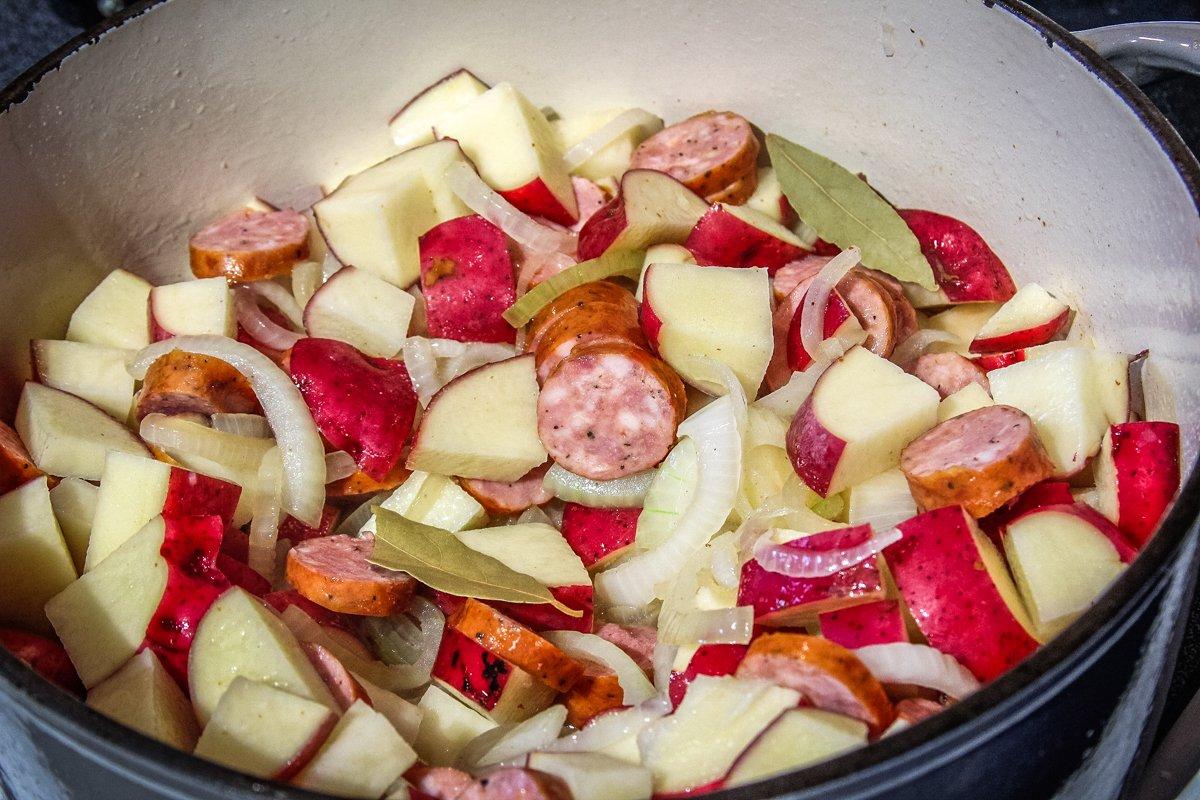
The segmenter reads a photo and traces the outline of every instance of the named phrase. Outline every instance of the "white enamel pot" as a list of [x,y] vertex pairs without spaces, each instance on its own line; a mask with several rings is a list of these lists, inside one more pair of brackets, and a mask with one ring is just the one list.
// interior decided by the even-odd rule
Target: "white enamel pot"
[[[729,108],[868,174],[874,187],[901,206],[935,209],[968,221],[987,238],[1020,282],[1038,280],[1089,312],[1099,339],[1115,349],[1152,351],[1144,379],[1150,412],[1182,423],[1189,469],[1183,494],[1160,533],[1089,614],[1021,666],[933,720],[828,763],[712,797],[955,798],[1116,797],[1137,757],[1141,730],[1155,717],[1154,689],[1171,646],[1168,628],[1189,585],[1182,578],[1196,548],[1190,536],[1200,504],[1195,465],[1200,423],[1200,168],[1172,129],[1131,82],[1073,35],[1019,3],[996,0],[761,0],[756,3],[459,1],[168,0],[137,8],[96,37],[71,43],[0,94],[0,365],[0,412],[10,414],[26,368],[28,338],[62,336],[69,311],[107,271],[120,265],[158,282],[185,276],[187,233],[256,193],[335,181],[391,153],[385,121],[398,105],[431,80],[463,65],[489,80],[510,79],[538,102],[565,111],[595,106],[642,105],[672,120],[709,108]],[[306,793],[257,782],[166,748],[110,722],[44,684],[9,657],[0,655],[0,778],[18,798],[299,798]],[[1195,63],[1192,29],[1169,35],[1093,33],[1102,46],[1128,60],[1145,50],[1154,69]]]

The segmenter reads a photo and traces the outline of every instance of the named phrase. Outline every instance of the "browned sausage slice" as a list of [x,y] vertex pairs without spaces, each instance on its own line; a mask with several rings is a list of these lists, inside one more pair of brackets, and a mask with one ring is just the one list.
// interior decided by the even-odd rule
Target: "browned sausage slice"
[[461,479],[460,486],[480,503],[490,515],[505,515],[518,514],[527,509],[547,503],[554,497],[543,485],[543,478],[550,467],[548,463],[533,470],[515,482],[492,481],[473,479]]
[[571,689],[583,675],[584,666],[538,634],[488,605],[472,598],[467,598],[459,608],[447,618],[446,626],[472,639],[489,652],[528,672],[539,681],[559,692],[565,692]]
[[167,414],[198,413],[206,415],[217,413],[255,413],[260,411],[259,403],[248,380],[228,363],[209,356],[174,350],[153,361],[147,372],[135,403],[135,416],[139,420],[151,413]]
[[0,494],[6,493],[43,474],[34,464],[24,444],[15,430],[7,424],[0,422]]
[[881,684],[850,650],[821,637],[792,633],[771,633],[754,638],[736,673],[738,677],[762,678],[797,691],[816,708],[840,713],[865,722],[874,736],[880,733],[894,720],[894,710]]
[[455,800],[572,800],[572,795],[566,784],[557,776],[531,769],[514,767],[509,767],[496,770],[483,776],[459,796]]
[[748,121],[739,115],[728,112],[709,111],[668,127],[645,140],[633,153],[630,169],[644,168],[667,173],[709,201],[731,184],[754,172],[760,145]]
[[980,385],[986,391],[990,391],[990,385],[985,371],[976,363],[958,353],[927,353],[920,356],[911,369],[912,374],[937,390],[940,396],[944,398],[973,383]]
[[597,303],[605,303],[629,308],[636,316],[638,309],[636,300],[628,290],[611,281],[603,280],[580,285],[561,294],[541,309],[528,324],[525,348],[528,353],[536,351],[544,334],[565,314],[573,309],[584,308]]
[[676,437],[676,430],[683,417],[686,405],[685,389],[679,377],[667,364],[645,350],[628,344],[598,343],[575,349],[544,382],[537,402],[538,435],[553,460],[571,472],[596,480],[614,479],[653,467],[666,456]]
[[831,256],[810,255],[784,265],[771,278],[773,296],[778,303],[782,303],[785,299],[791,296],[802,298],[803,290],[799,295],[795,295],[795,289],[801,285],[809,283],[831,259]]
[[373,536],[355,538],[345,535],[311,538],[288,551],[286,574],[288,580],[303,597],[331,611],[364,616],[388,616],[406,608],[415,588],[415,580],[406,574],[383,569],[367,562],[373,545]]
[[896,334],[895,339],[897,346],[918,330],[919,326],[915,309],[904,293],[902,284],[892,276],[883,271],[862,269],[885,290],[893,307],[893,314],[896,324]]
[[615,645],[631,657],[642,670],[648,673],[652,670],[652,659],[657,640],[657,629],[647,626],[625,626],[610,622],[602,625],[597,631],[597,635]]
[[570,309],[546,330],[540,340],[535,353],[535,368],[539,381],[544,381],[562,361],[578,348],[592,343],[628,343],[645,349],[647,344],[636,312],[624,304],[619,305],[601,302],[591,304]]
[[758,185],[758,173],[755,169],[745,173],[742,177],[728,185],[718,192],[705,198],[709,203],[724,203],[732,205],[742,205],[752,196]]
[[404,774],[404,778],[411,784],[412,788],[431,800],[456,800],[476,782],[467,772],[450,767],[431,767],[418,765],[411,768]]
[[1016,407],[996,405],[978,409],[944,421],[908,445],[901,454],[901,466],[917,506],[924,511],[958,504],[974,517],[981,518],[996,510],[1031,486],[1053,476],[1054,468],[1048,457],[1029,417]]
[[837,285],[837,290],[867,333],[863,346],[880,357],[887,358],[893,351],[897,342],[897,328],[894,308],[889,292],[864,271],[855,269],[850,271]]
[[362,701],[368,705],[372,705],[366,690],[345,667],[337,657],[322,645],[305,641],[301,646],[310,662],[324,682],[343,712],[357,701]]
[[249,282],[262,280],[289,273],[296,263],[309,257],[309,223],[305,216],[294,210],[261,211],[243,209],[212,223],[194,234],[189,241],[190,263],[194,275],[199,278],[224,277],[231,282]]

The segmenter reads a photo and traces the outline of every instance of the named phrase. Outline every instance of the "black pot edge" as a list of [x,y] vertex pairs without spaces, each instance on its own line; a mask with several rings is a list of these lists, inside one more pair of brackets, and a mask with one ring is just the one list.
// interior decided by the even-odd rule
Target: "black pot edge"
[[[712,800],[762,800],[817,786],[847,796],[896,769],[927,771],[979,739],[997,737],[1037,706],[1036,693],[1022,691],[1039,682],[1043,694],[1085,668],[1096,650],[1129,625],[1118,613],[1152,601],[1172,565],[1170,561],[1200,515],[1200,462],[1197,458],[1173,508],[1141,555],[1083,617],[1020,665],[961,702],[925,722],[859,750],[812,767],[742,787],[711,793]],[[262,782],[171,748],[108,719],[37,677],[13,656],[0,651],[0,693],[33,701],[18,704],[17,710],[37,720],[40,728],[76,750],[81,742],[90,746],[92,756],[146,787],[187,799],[180,786],[194,783],[223,785],[252,796],[294,800],[312,800],[321,796],[303,790]],[[1030,26],[1051,47],[1059,47],[1122,98],[1167,154],[1200,212],[1200,165],[1170,123],[1137,86],[1065,28],[1019,0],[980,0],[986,7],[1003,10]],[[76,37],[29,68],[0,92],[0,114],[29,95],[43,76],[57,69],[68,56],[167,0],[145,0]]]

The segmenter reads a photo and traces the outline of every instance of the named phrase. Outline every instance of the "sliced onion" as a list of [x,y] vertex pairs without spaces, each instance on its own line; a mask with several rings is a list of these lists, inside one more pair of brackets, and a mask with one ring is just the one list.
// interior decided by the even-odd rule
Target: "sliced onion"
[[614,672],[622,689],[624,705],[636,705],[656,695],[655,689],[642,670],[624,650],[598,635],[573,631],[545,631],[544,637],[572,657],[599,663]]
[[349,477],[359,470],[352,456],[344,451],[335,451],[327,454],[325,458],[326,468],[326,482],[329,483]]
[[543,748],[546,752],[594,752],[599,751],[638,733],[652,722],[663,717],[671,711],[670,702],[660,697],[656,697],[637,706],[605,712],[593,718],[580,730],[557,740]]
[[297,606],[289,605],[281,614],[282,619],[297,640],[321,645],[327,649],[351,672],[362,676],[370,682],[390,691],[398,693],[416,689],[430,682],[430,672],[416,665],[399,664],[389,665],[363,656],[347,648],[336,636],[332,635]]
[[[751,607],[734,607],[736,596],[730,592],[722,592],[712,579],[712,547],[702,547],[696,551],[683,567],[664,598],[659,617],[657,641],[668,645],[689,646],[711,643],[745,644],[749,642],[753,631],[754,613]],[[711,595],[728,594],[728,605],[724,607],[700,607],[699,602],[701,592]]]
[[325,473],[324,450],[320,435],[302,396],[287,374],[270,359],[249,345],[221,336],[179,336],[153,344],[138,353],[127,369],[135,379],[143,379],[150,365],[160,357],[176,350],[210,356],[225,361],[249,380],[275,436],[283,459],[283,508],[300,522],[315,527],[319,525],[325,499]]
[[933,344],[943,343],[954,345],[962,345],[960,338],[948,332],[932,329],[921,329],[912,334],[895,348],[889,359],[900,366],[906,366],[928,351]]
[[652,680],[660,698],[669,698],[670,679],[677,656],[679,652],[679,647],[656,641],[652,656]]
[[711,556],[710,564],[713,577],[717,584],[729,589],[736,589],[739,584],[741,565],[741,557],[737,545],[737,535],[730,532],[716,536],[710,544]]
[[429,340],[421,337],[409,337],[402,346],[402,359],[408,372],[416,394],[422,405],[427,405],[432,396],[442,387],[437,372],[437,363]]
[[235,435],[265,439],[272,438],[271,430],[265,418],[256,414],[234,413],[216,413],[211,416],[212,429]]
[[697,382],[701,384],[698,388],[715,397],[729,396],[733,399],[734,411],[739,429],[744,432],[748,429],[747,399],[740,382],[733,370],[725,363],[706,356],[685,358],[685,371]]
[[640,108],[631,108],[619,114],[567,150],[562,157],[568,171],[573,171],[583,164],[614,141],[629,132],[638,129],[653,131],[660,129],[663,123],[662,119]]
[[535,277],[542,276],[544,280],[561,273],[578,263],[576,256],[578,247],[577,234],[566,229],[562,229],[564,236],[570,237],[565,243],[561,251],[548,253],[536,251],[528,248],[522,248],[519,257],[520,266],[517,275],[515,287],[517,297],[522,297],[527,293]]
[[657,470],[651,469],[616,479],[601,481],[589,479],[572,473],[555,462],[547,472],[543,480],[545,489],[564,501],[595,507],[615,508],[630,507],[641,507]]
[[272,281],[257,281],[247,285],[251,291],[271,304],[295,326],[300,329],[304,328],[302,309],[292,293],[279,284]]
[[830,576],[861,563],[902,538],[902,534],[897,527],[874,534],[861,544],[849,548],[833,550],[809,550],[777,544],[774,540],[775,528],[764,532],[755,543],[752,551],[755,559],[765,570],[797,578],[818,578]]
[[326,254],[321,263],[322,283],[326,282],[338,271],[344,266],[338,259],[331,248]]
[[699,480],[698,457],[695,442],[687,437],[681,437],[658,468],[656,476],[650,486],[643,504],[643,512],[637,517],[636,544],[642,550],[652,549],[662,543],[676,528],[680,517],[690,504]]
[[370,496],[342,520],[334,531],[335,535],[359,536],[363,528],[373,517],[373,506],[378,505],[384,501],[390,496],[391,492],[383,491]]
[[236,287],[235,291],[235,304],[238,323],[251,338],[263,345],[276,350],[285,350],[291,347],[304,336],[279,325],[269,318],[259,306],[254,293],[245,287]]
[[447,168],[444,178],[452,192],[473,211],[499,227],[506,235],[523,245],[540,252],[551,252],[561,250],[570,243],[570,237],[539,223],[516,208],[485,183],[471,166],[463,161],[456,161]]
[[537,523],[549,525],[556,528],[562,527],[557,523],[556,525],[554,521],[541,506],[534,506],[525,510],[514,520],[514,524],[524,524]]
[[567,710],[564,705],[556,704],[549,707],[518,724],[501,726],[484,732],[468,743],[463,749],[456,760],[457,767],[473,773],[488,767],[506,764],[533,751],[542,749],[552,744],[558,737],[566,721]]
[[680,517],[675,529],[664,542],[650,551],[640,554],[597,576],[595,583],[597,593],[612,605],[644,606],[657,596],[661,585],[672,581],[691,554],[721,529],[733,508],[741,476],[742,433],[737,424],[737,396],[741,392],[740,385],[734,393],[718,399],[684,421],[679,430],[680,436],[690,436],[695,442],[699,457],[699,479],[690,504]]
[[442,379],[447,383],[463,374],[486,364],[502,361],[517,355],[517,351],[514,346],[500,343],[476,343],[468,344],[460,354],[450,357],[439,369]]
[[255,485],[249,539],[248,565],[269,581],[274,582],[276,571],[278,533],[281,520],[282,464],[278,448],[272,448],[262,460]]
[[504,319],[515,328],[525,325],[546,305],[560,295],[571,289],[584,284],[616,276],[637,277],[641,271],[644,255],[641,250],[609,250],[596,258],[570,266],[550,277],[519,298],[515,303],[503,312]]
[[856,246],[843,251],[826,263],[812,280],[805,295],[801,311],[801,341],[804,348],[809,354],[815,356],[818,347],[824,339],[824,320],[829,297],[834,288],[850,270],[858,264],[861,258],[861,252]]
[[900,642],[865,646],[852,651],[880,682],[894,684],[911,684],[935,690],[957,700],[979,689],[980,683],[975,676],[953,657],[926,645]]
[[[322,284],[324,277],[322,263],[315,261],[306,261],[295,266],[292,271],[291,276],[293,298],[297,306],[301,309],[305,308],[311,298]],[[301,323],[300,327],[304,327]]]
[[364,618],[363,625],[364,632],[370,637],[382,661],[390,665],[404,664],[426,672],[431,671],[439,649],[445,626],[445,616],[437,606],[423,596],[413,596],[406,613],[384,618]]
[[816,359],[803,371],[793,372],[788,383],[754,402],[754,407],[774,413],[786,419],[792,419],[811,394],[819,378],[835,359]]
[[140,424],[139,434],[146,442],[162,449],[173,455],[181,454],[219,461],[230,469],[238,471],[257,471],[266,453],[275,446],[271,439],[237,435],[174,416],[153,413],[146,416]]

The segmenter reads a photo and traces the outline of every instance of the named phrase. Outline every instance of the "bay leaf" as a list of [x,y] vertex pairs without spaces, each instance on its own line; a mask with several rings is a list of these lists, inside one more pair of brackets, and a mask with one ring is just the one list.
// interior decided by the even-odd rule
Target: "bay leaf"
[[565,606],[555,598],[548,588],[533,578],[510,568],[496,559],[471,549],[449,532],[413,521],[383,507],[373,507],[377,526],[370,562],[383,568],[407,573],[420,582],[436,590],[463,597],[527,604],[549,604],[568,616],[581,617],[582,611]]
[[766,139],[769,156],[782,190],[799,217],[816,231],[817,235],[843,249],[856,245],[861,249],[863,266],[885,272],[902,281],[915,283],[932,292],[938,289],[931,267],[922,253],[917,239],[897,212],[863,180],[832,160],[775,134],[768,134]]

